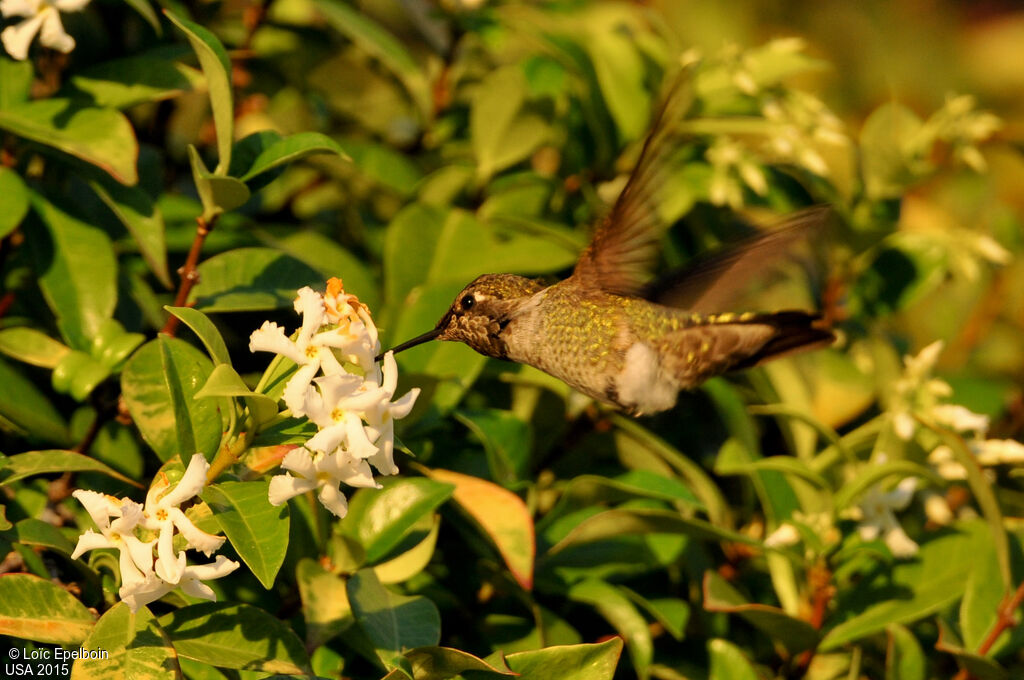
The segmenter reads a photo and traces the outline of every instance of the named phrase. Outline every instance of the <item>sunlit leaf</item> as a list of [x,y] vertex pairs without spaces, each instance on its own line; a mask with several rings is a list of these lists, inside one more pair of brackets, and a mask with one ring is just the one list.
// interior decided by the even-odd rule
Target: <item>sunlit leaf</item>
[[94,617],[76,598],[58,585],[47,580],[26,574],[9,573],[0,575],[0,634],[17,638],[53,644],[78,645],[86,639],[94,625]]
[[95,658],[85,657],[75,662],[71,674],[72,679],[129,677],[143,679],[165,677],[168,672],[178,669],[177,655],[170,641],[153,616],[145,607],[133,614],[125,604],[119,602],[103,614],[82,646],[85,650],[96,651]]
[[287,505],[275,507],[268,501],[269,481],[226,482],[206,486],[201,495],[214,513],[220,526],[238,554],[253,573],[268,590],[272,588],[287,551],[290,525]]

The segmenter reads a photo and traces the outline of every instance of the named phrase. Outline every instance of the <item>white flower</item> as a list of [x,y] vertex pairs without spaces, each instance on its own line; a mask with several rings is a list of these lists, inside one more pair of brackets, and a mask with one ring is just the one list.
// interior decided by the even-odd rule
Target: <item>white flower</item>
[[411,411],[420,392],[420,388],[414,388],[396,401],[391,402],[397,387],[397,366],[393,353],[389,351],[383,358],[382,383],[382,398],[367,408],[364,416],[368,425],[367,429],[371,440],[377,444],[378,452],[369,457],[369,462],[383,475],[397,474],[398,469],[393,460],[394,438],[394,420],[406,417]]
[[977,457],[979,464],[986,466],[1005,464],[1015,465],[1024,463],[1024,445],[1016,441],[1007,439],[989,439],[987,440],[977,440],[970,443],[970,447]]
[[325,507],[341,519],[347,514],[347,500],[338,487],[342,483],[355,487],[380,488],[373,479],[371,470],[365,459],[358,459],[340,448],[328,454],[320,453],[312,454],[304,448],[296,448],[289,452],[283,460],[281,467],[296,474],[277,475],[271,479],[268,499],[273,506],[281,505],[292,497],[320,488],[318,498]]
[[175,555],[173,548],[174,528],[187,540],[187,546],[203,552],[209,556],[221,547],[226,538],[209,534],[197,528],[178,506],[182,503],[195,497],[205,485],[209,464],[201,453],[196,453],[192,457],[182,479],[170,490],[153,485],[148,492],[144,512],[144,528],[158,532],[156,573],[163,580],[173,585],[180,581],[186,568],[186,558],[184,552]]
[[309,419],[322,429],[304,445],[312,451],[331,452],[341,446],[357,458],[364,459],[373,455],[377,451],[363,427],[361,414],[376,403],[390,398],[383,389],[355,375],[339,374],[315,379],[319,391],[312,390],[306,401]]
[[931,451],[928,456],[928,462],[943,479],[952,480],[963,480],[967,478],[967,471],[955,458],[953,450],[949,446],[941,445]]
[[376,363],[375,358],[380,349],[377,330],[367,307],[354,295],[344,292],[341,279],[335,277],[328,280],[326,292],[323,298],[327,320],[336,327],[333,331],[337,338],[331,346],[340,350],[345,360],[358,365],[366,372],[372,371]]
[[709,188],[709,200],[715,205],[729,205],[735,208],[741,207],[743,202],[742,187],[740,180],[759,195],[766,195],[768,188],[763,171],[750,154],[737,142],[727,137],[723,137],[716,140],[712,146],[705,152],[705,156],[712,167],[712,176]]
[[799,532],[793,524],[787,522],[782,524],[774,531],[765,538],[764,545],[769,548],[775,548],[788,547],[797,544],[801,539]]
[[141,607],[159,599],[179,586],[187,595],[216,602],[216,596],[213,590],[203,582],[219,578],[231,573],[240,566],[238,562],[230,560],[222,555],[218,555],[214,563],[188,566],[184,568],[177,584],[168,583],[153,573],[127,587],[123,584],[119,594],[121,600],[127,604],[133,613]]
[[140,580],[145,573],[152,572],[152,552],[154,541],[143,543],[134,533],[135,529],[143,520],[143,509],[141,504],[125,499],[119,499],[92,491],[78,489],[72,494],[85,508],[101,532],[98,534],[90,529],[81,535],[71,558],[76,559],[86,552],[98,548],[117,548],[120,554],[119,561],[122,583]]
[[931,410],[931,415],[938,424],[947,426],[958,432],[974,432],[980,437],[988,430],[989,424],[988,416],[974,413],[962,406],[951,404],[935,405]]
[[36,34],[40,33],[40,42],[45,46],[67,54],[75,48],[75,40],[65,32],[59,13],[79,11],[87,5],[90,0],[0,0],[0,13],[5,17],[23,16],[27,18],[19,23],[8,27],[0,33],[0,40],[11,57],[18,60],[23,60],[27,58],[29,47]]
[[250,335],[249,351],[268,351],[284,356],[300,366],[285,388],[283,398],[295,417],[306,416],[305,399],[313,379],[322,368],[326,375],[344,372],[341,365],[330,349],[331,341],[337,341],[337,337],[331,337],[331,331],[318,333],[326,317],[323,297],[307,286],[298,291],[294,306],[295,310],[302,315],[302,324],[294,342],[285,335],[285,330],[269,320]]
[[909,505],[917,486],[917,479],[909,477],[904,479],[891,491],[883,492],[878,485],[873,486],[864,494],[859,504],[860,523],[857,530],[864,540],[874,540],[881,537],[896,558],[906,558],[915,555],[919,547],[905,532],[896,519],[894,511],[901,510]]
[[893,385],[893,394],[889,408],[896,434],[902,439],[908,441],[912,438],[917,426],[914,415],[921,415],[930,419],[939,399],[951,396],[952,390],[947,382],[931,377],[931,373],[943,348],[944,343],[940,340],[928,345],[915,356],[908,355],[904,357],[905,368],[903,374]]

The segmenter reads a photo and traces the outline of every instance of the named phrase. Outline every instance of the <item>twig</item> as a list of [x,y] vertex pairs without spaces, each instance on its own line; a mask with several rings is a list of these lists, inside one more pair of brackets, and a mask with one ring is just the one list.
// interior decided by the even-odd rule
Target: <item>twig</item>
[[[185,264],[177,270],[181,277],[181,282],[173,305],[177,307],[185,306],[192,288],[199,279],[197,268],[200,254],[206,238],[213,229],[216,221],[216,216],[207,221],[201,216],[196,218],[197,230],[188,255]],[[161,332],[169,336],[174,336],[180,321],[173,314],[169,316]]]
[[[1017,624],[1014,618],[1014,613],[1024,601],[1024,581],[1017,588],[1013,596],[1008,599],[1004,598],[998,609],[996,623],[979,646],[976,653],[980,656],[986,656],[1003,632],[1013,627]],[[972,676],[966,668],[961,668],[953,680],[969,680]]]

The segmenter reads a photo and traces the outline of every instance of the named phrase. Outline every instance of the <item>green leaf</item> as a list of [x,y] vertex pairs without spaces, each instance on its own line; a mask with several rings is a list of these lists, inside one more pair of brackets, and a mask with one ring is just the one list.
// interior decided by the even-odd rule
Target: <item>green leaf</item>
[[19,226],[27,213],[29,205],[29,195],[28,190],[20,176],[12,170],[6,167],[0,166],[0,201],[0,238],[4,238]]
[[309,660],[301,642],[288,624],[256,607],[244,604],[218,603],[203,603],[182,608],[157,619],[180,656],[214,666],[264,672],[297,675],[309,672]]
[[503,661],[490,663],[471,654],[453,648],[434,646],[416,647],[403,655],[409,660],[416,680],[445,680],[466,672],[481,672],[509,676],[516,674],[505,665]]
[[244,181],[248,181],[263,173],[267,172],[273,169],[315,154],[336,154],[344,158],[348,158],[343,148],[336,142],[325,135],[315,132],[301,132],[279,140],[261,151],[253,160],[240,179]]
[[59,150],[101,168],[122,184],[135,184],[138,180],[136,165],[138,154],[138,145],[132,126],[126,117],[118,111],[87,106],[71,100],[58,98],[47,98],[21,103],[0,109],[0,127],[16,135]]
[[619,586],[620,590],[649,614],[655,618],[676,640],[682,640],[685,634],[685,629],[691,613],[691,608],[687,601],[676,598],[646,598],[624,586]]
[[259,426],[272,420],[278,414],[278,405],[275,400],[265,395],[252,392],[235,370],[230,365],[220,364],[215,367],[207,380],[195,395],[195,399],[201,399],[219,397],[239,397],[244,398],[249,408],[255,424]]
[[741,648],[734,644],[722,639],[710,639],[707,644],[710,662],[708,680],[759,680],[759,676]]
[[210,376],[212,365],[205,355],[184,341],[163,336],[140,348],[125,365],[121,378],[122,390],[127,407],[147,444],[165,461],[179,454],[187,456],[195,452],[202,452],[209,457],[218,451],[221,435],[221,421],[216,402],[194,400],[195,395]]
[[243,205],[249,200],[251,193],[248,187],[238,179],[209,172],[202,160],[197,149],[193,145],[189,145],[188,150],[190,163],[193,174],[193,179],[203,207],[202,219],[207,222],[225,212],[229,212]]
[[68,555],[74,552],[75,545],[54,526],[42,520],[34,518],[27,518],[15,523],[15,535],[18,542],[24,545],[36,546],[56,550]]
[[165,228],[161,212],[145,192],[137,188],[124,186],[119,184],[91,181],[90,185],[100,198],[111,210],[133,237],[143,258],[157,278],[167,289],[172,287],[168,270],[165,237]]
[[526,98],[526,81],[520,65],[511,65],[494,70],[488,74],[477,87],[472,100],[470,112],[470,135],[478,166],[477,175],[483,183],[495,173],[523,159],[545,140],[548,130],[542,119],[535,115],[520,113]]
[[615,637],[602,643],[559,646],[554,646],[532,651],[525,651],[507,655],[505,660],[509,668],[518,674],[518,680],[550,680],[554,678],[561,680],[612,680],[623,645],[622,638]]
[[323,13],[331,25],[347,37],[361,49],[378,60],[402,82],[411,98],[419,110],[424,121],[431,120],[433,105],[430,84],[425,73],[419,66],[416,60],[397,39],[378,24],[357,10],[341,0],[316,0],[315,4]]
[[718,461],[715,466],[715,473],[722,475],[731,475],[754,474],[761,471],[771,470],[794,476],[810,483],[822,489],[830,489],[828,482],[801,460],[790,456],[778,455],[748,462],[734,461]]
[[142,489],[142,485],[95,459],[73,451],[63,450],[41,450],[12,455],[6,459],[7,464],[0,472],[0,486],[10,484],[21,479],[36,475],[63,472],[98,472]]
[[[967,582],[959,614],[960,632],[965,650],[976,651],[991,632],[998,620],[997,612],[1008,596],[1000,571],[1000,567],[994,546],[984,552],[972,554],[970,560],[972,567]],[[1000,645],[998,641],[991,650],[994,654],[998,653]]]
[[346,630],[354,621],[348,599],[346,582],[336,575],[327,571],[315,560],[303,557],[296,569],[296,579],[302,601],[302,610],[306,625],[307,648],[316,648]]
[[530,425],[510,411],[495,409],[465,410],[455,413],[455,418],[468,427],[484,446],[492,478],[502,483],[512,482],[527,474],[531,447],[532,433]]
[[207,81],[216,132],[219,161],[214,174],[225,175],[230,166],[232,147],[234,140],[234,112],[230,79],[231,64],[224,46],[216,36],[207,29],[193,22],[176,16],[168,10],[163,11],[169,20],[185,33],[196,54]]
[[568,590],[567,597],[571,600],[591,605],[609,622],[624,639],[634,668],[641,679],[648,677],[648,669],[653,657],[653,642],[646,622],[629,599],[615,586],[599,580],[589,579],[573,585]]
[[22,362],[46,368],[52,369],[57,366],[61,359],[71,351],[66,345],[33,328],[25,327],[12,327],[0,330],[0,352]]
[[408,597],[400,595],[381,585],[371,569],[363,569],[354,574],[349,580],[347,586],[348,597],[356,620],[374,646],[382,662],[388,663],[393,656],[413,648],[437,645],[440,638],[440,615],[436,607],[429,599],[420,596]]
[[531,514],[523,500],[515,494],[487,480],[447,470],[434,469],[425,472],[432,478],[455,486],[453,498],[460,507],[497,548],[516,582],[525,590],[532,590],[534,561],[536,550],[534,527]]
[[356,295],[371,310],[376,311],[380,303],[380,284],[363,259],[339,244],[336,240],[315,231],[304,229],[291,232],[278,238],[265,237],[268,244],[317,270],[323,280],[336,276],[343,281],[345,291]]
[[435,514],[429,532],[424,539],[408,550],[389,560],[375,565],[373,569],[380,582],[384,584],[403,583],[421,572],[427,567],[434,552],[441,522],[440,516]]
[[163,54],[161,49],[135,56],[101,62],[71,77],[68,88],[73,96],[87,96],[95,105],[107,108],[127,109],[142,103],[159,101],[174,98],[186,92],[205,85],[202,75],[195,69],[175,61]]
[[644,65],[633,37],[625,31],[609,30],[589,32],[584,45],[593,64],[599,86],[609,112],[615,122],[622,140],[632,140],[640,137],[648,127],[651,96],[644,86],[645,74]]
[[12,431],[18,434],[62,446],[71,446],[67,425],[58,412],[43,393],[34,384],[12,368],[5,361],[0,361],[0,384],[4,385],[0,393],[0,427],[7,431]]
[[230,366],[231,360],[227,347],[220,333],[210,319],[200,311],[187,307],[164,306],[166,310],[187,325],[196,335],[206,348],[209,355],[215,365],[226,364]]
[[361,490],[354,495],[350,504],[348,516],[342,526],[345,533],[358,541],[364,547],[367,563],[377,562],[395,548],[420,519],[432,512],[452,495],[454,489],[453,485],[422,478],[387,480],[383,490]]
[[24,102],[29,99],[34,73],[32,61],[16,61],[5,56],[0,56],[0,109],[5,109]]
[[885,680],[926,680],[926,658],[917,639],[906,627],[897,624],[893,624],[887,627],[888,637],[888,643],[886,655],[886,673]]
[[26,233],[43,294],[57,320],[57,324],[63,336],[72,348],[88,351],[103,322],[112,316],[117,300],[117,262],[110,239],[103,230],[89,225],[66,213],[38,194],[32,193],[31,198],[33,207],[45,226],[44,230],[32,229]]
[[935,646],[936,650],[953,655],[961,666],[972,680],[1011,680],[1011,675],[1001,664],[994,659],[965,650],[956,635],[943,618],[938,619],[939,627],[939,636]]
[[278,571],[283,563],[287,551],[290,525],[287,505],[276,507],[268,502],[269,481],[251,481],[247,482],[225,482],[208,486],[200,495],[209,504],[220,526],[236,551],[253,573],[268,590],[272,588]]
[[178,670],[177,655],[171,643],[153,615],[144,607],[133,614],[125,604],[119,602],[109,609],[97,622],[88,638],[82,646],[87,650],[99,652],[96,658],[85,658],[75,661],[71,676],[72,680],[84,680],[88,678],[130,678],[137,679],[162,678]]
[[973,564],[962,556],[985,554],[991,550],[991,539],[985,522],[971,521],[957,524],[957,531],[950,531],[923,543],[914,561],[897,564],[875,579],[864,580],[846,593],[844,610],[840,614],[848,617],[829,631],[818,646],[821,651],[830,651],[849,643],[880,632],[893,623],[911,623],[931,614],[959,600],[963,595]]
[[17,638],[46,643],[66,645],[78,645],[86,639],[94,625],[94,617],[76,598],[59,586],[47,580],[25,574],[8,573],[0,576],[0,634]]
[[807,622],[790,616],[782,609],[766,605],[749,603],[738,591],[716,572],[710,570],[705,573],[703,587],[705,610],[713,612],[725,612],[739,615],[760,631],[783,645],[794,655],[812,648],[817,644],[819,637],[818,631]]
[[572,546],[618,536],[654,533],[685,534],[701,540],[718,541],[722,540],[737,542],[750,545],[757,545],[756,541],[740,533],[720,528],[702,520],[683,517],[673,512],[660,510],[622,509],[615,509],[601,512],[586,519],[548,550],[543,559],[551,557]]
[[200,282],[192,289],[190,300],[196,308],[208,312],[239,311],[259,311],[292,307],[296,290],[307,285],[322,288],[323,282],[320,274],[307,265],[292,257],[266,248],[237,248],[207,259],[199,265]]
[[344,138],[341,145],[351,158],[353,165],[365,176],[397,192],[404,197],[411,196],[423,179],[423,175],[415,163],[410,157],[387,146],[353,138]]

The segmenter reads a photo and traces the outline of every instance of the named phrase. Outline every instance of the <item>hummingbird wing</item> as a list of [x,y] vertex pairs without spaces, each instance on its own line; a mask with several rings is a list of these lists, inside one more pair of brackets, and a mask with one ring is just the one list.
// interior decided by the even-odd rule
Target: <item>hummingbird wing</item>
[[573,276],[584,285],[620,295],[638,295],[649,280],[659,252],[658,243],[664,226],[657,210],[657,198],[669,169],[667,161],[677,150],[678,122],[683,119],[693,103],[692,68],[684,68],[673,80],[644,143],[636,165],[611,211],[600,220],[590,243],[576,265]]
[[790,216],[778,227],[757,234],[728,246],[719,252],[701,258],[681,270],[670,273],[647,286],[640,295],[653,302],[699,313],[707,313],[728,311],[736,297],[746,289],[754,278],[791,251],[795,243],[806,237],[817,228],[821,227],[829,214],[829,208],[819,206],[800,211]]

